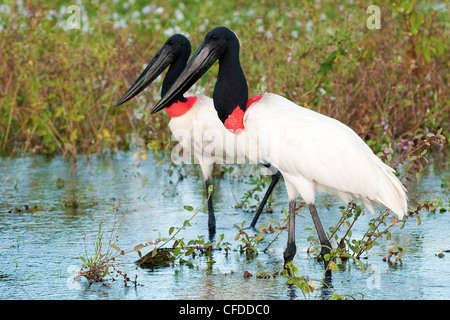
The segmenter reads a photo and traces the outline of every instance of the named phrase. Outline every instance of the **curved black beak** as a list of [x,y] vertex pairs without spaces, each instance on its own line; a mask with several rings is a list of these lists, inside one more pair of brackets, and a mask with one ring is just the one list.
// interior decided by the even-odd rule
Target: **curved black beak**
[[131,99],[143,90],[153,82],[170,64],[174,60],[175,56],[172,51],[168,46],[164,45],[156,54],[138,78],[128,90],[122,98],[117,102],[116,107]]
[[184,94],[185,92],[189,90],[196,81],[200,79],[219,57],[218,47],[213,46],[204,42],[202,42],[187,65],[161,100],[154,107],[151,112],[151,115],[171,105],[173,100],[177,97]]

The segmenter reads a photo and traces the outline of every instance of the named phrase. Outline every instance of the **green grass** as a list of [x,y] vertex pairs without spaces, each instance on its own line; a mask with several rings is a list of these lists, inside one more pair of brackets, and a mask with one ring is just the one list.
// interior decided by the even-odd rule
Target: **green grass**
[[[147,110],[159,100],[162,81],[158,80],[139,98],[117,108],[112,107],[169,36],[180,31],[189,36],[195,50],[209,30],[220,25],[229,26],[241,40],[241,61],[252,96],[268,91],[280,94],[299,104],[335,118],[352,127],[377,153],[391,143],[400,150],[412,149],[415,143],[428,133],[443,129],[442,134],[449,138],[448,51],[448,8],[440,1],[382,1],[377,3],[381,10],[381,30],[371,30],[366,27],[367,5],[356,1],[265,1],[259,2],[214,0],[181,2],[170,0],[152,2],[127,0],[94,2],[80,0],[81,29],[68,30],[66,24],[71,14],[66,12],[67,1],[54,0],[45,2],[27,1],[22,5],[7,0],[0,8],[0,155],[42,154],[53,155],[57,154],[76,159],[78,154],[99,154],[131,148],[136,145],[155,150],[169,150],[173,144],[167,124],[169,119],[163,112],[150,117]],[[211,70],[199,81],[194,90],[211,96],[217,72]]]

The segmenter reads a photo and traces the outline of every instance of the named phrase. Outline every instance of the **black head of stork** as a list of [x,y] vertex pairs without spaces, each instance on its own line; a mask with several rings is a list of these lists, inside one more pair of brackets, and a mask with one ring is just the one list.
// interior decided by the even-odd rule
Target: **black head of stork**
[[[162,89],[161,95],[164,96],[185,66],[189,58],[191,51],[191,45],[189,40],[184,36],[180,34],[177,34],[170,37],[166,42],[159,50],[138,78],[132,85],[121,99],[117,102],[116,107],[131,99],[138,94],[148,86],[170,65],[170,67],[164,79]],[[176,95],[170,102],[181,101],[186,101],[182,95]]]
[[238,39],[234,32],[225,27],[217,27],[207,33],[204,40],[200,45],[187,65],[168,91],[152,110],[151,113],[153,114],[172,104],[173,99],[185,93],[196,81],[200,79],[215,62],[219,59],[219,72],[213,95],[214,105],[223,124],[229,116],[236,108],[240,108],[244,113],[248,98],[248,90],[247,83],[240,64],[239,57],[240,44]]

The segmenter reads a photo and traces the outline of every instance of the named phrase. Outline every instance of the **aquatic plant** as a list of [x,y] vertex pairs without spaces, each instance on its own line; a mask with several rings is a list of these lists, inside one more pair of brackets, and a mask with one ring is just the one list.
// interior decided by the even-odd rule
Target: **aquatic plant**
[[[192,216],[184,221],[182,227],[171,227],[169,230],[169,238],[162,238],[161,236],[157,239],[136,245],[132,249],[126,250],[122,250],[118,244],[118,232],[125,217],[126,211],[119,217],[120,211],[118,207],[113,206],[114,216],[114,221],[109,231],[110,236],[107,243],[104,243],[104,232],[103,228],[106,218],[100,221],[98,230],[94,246],[93,255],[89,255],[86,243],[86,233],[83,238],[85,251],[85,256],[80,258],[83,264],[78,274],[86,278],[90,284],[97,282],[105,284],[107,275],[112,279],[115,279],[112,272],[114,272],[123,278],[125,285],[130,282],[137,286],[137,275],[133,281],[120,268],[121,264],[117,260],[118,258],[134,252],[136,252],[140,258],[137,264],[143,266],[150,264],[153,267],[158,266],[167,265],[177,259],[183,263],[182,254],[181,250],[184,250],[185,255],[189,255],[193,253],[193,248],[199,250],[212,248],[212,243],[205,243],[202,236],[198,241],[190,241],[186,246],[183,239],[174,240],[171,250],[163,247],[174,239],[179,232],[189,226],[191,221],[203,208],[208,199],[205,199],[202,207],[195,211]],[[154,246],[154,249],[147,256],[142,256],[141,250],[150,246]],[[193,211],[192,206],[183,206],[186,211]],[[208,191],[208,198],[213,190],[213,185],[210,185]],[[207,253],[209,265],[214,262]],[[222,235],[220,242],[224,239]]]
[[[254,187],[244,193],[240,199],[240,201],[235,204],[235,208],[240,208],[246,211],[251,212],[255,212],[258,208],[261,200],[259,192],[265,190],[267,182],[271,179],[269,175],[264,175],[260,174],[255,176],[252,175],[250,178],[250,182],[247,183],[250,185],[254,185]],[[268,198],[264,212],[271,213],[274,211],[271,207],[273,200],[272,193]]]
[[[104,247],[104,233],[103,226],[106,220],[106,218],[100,221],[96,239],[93,244],[94,246],[93,255],[89,255],[86,242],[86,233],[83,238],[85,252],[85,256],[80,257],[83,263],[78,274],[84,277],[88,280],[90,285],[94,282],[102,283],[104,285],[108,285],[106,282],[106,277],[108,276],[115,281],[113,271],[122,277],[125,285],[130,282],[137,286],[137,275],[133,281],[128,276],[128,275],[119,269],[120,264],[115,260],[119,257],[127,253],[119,249],[116,244],[118,237],[117,233],[125,216],[126,211],[120,218],[118,216],[120,212],[118,207],[113,207],[114,215],[114,221],[109,231],[110,235],[106,249]],[[116,248],[117,252],[111,250]]]
[[242,243],[238,245],[238,251],[241,253],[245,253],[247,257],[247,258],[251,258],[258,254],[258,249],[257,251],[256,246],[262,239],[262,233],[253,235],[254,236],[249,236],[249,235],[244,229],[246,221],[244,220],[241,224],[240,226],[236,224],[233,226],[238,229],[238,232],[234,239],[235,241],[240,240],[241,242]]

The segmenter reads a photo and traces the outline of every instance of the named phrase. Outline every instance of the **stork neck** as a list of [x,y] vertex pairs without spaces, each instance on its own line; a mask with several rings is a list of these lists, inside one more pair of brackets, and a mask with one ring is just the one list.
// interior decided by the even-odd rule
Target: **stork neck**
[[216,83],[213,95],[214,105],[220,119],[224,124],[227,129],[234,133],[238,133],[244,129],[243,122],[243,116],[246,109],[248,97],[248,89],[246,79],[240,64],[239,57],[239,43],[231,43],[229,47],[219,59],[219,68],[218,79]]
[[[167,72],[163,81],[163,85],[161,91],[161,97],[164,97],[168,91],[179,75],[183,70],[186,65],[190,52],[183,52],[172,62]],[[182,102],[187,102],[186,98],[182,95],[181,95],[174,98],[173,103]]]

